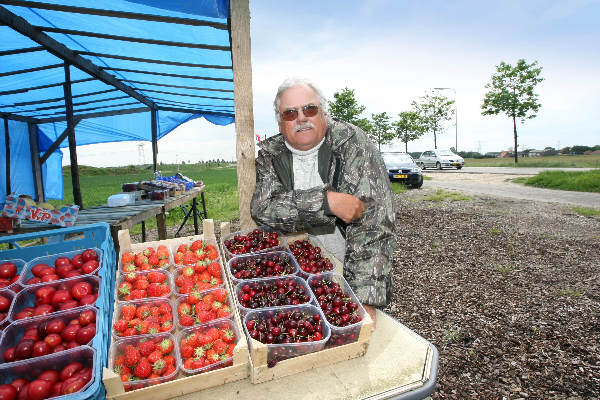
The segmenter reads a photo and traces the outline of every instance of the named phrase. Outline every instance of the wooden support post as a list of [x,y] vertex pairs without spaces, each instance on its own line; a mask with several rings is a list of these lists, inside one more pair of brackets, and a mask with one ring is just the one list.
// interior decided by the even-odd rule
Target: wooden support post
[[4,124],[5,144],[6,166],[5,165],[6,175],[6,193],[8,196],[11,192],[10,165],[10,137],[9,132],[8,119],[4,117]]
[[162,212],[156,215],[156,217],[158,234],[159,240],[163,240],[167,239],[166,222],[166,220],[164,212]]
[[157,155],[158,151],[157,146],[157,113],[155,108],[153,108],[150,113],[151,117],[152,139],[152,146],[153,164],[154,172],[158,171],[157,170]]
[[65,101],[69,145],[70,163],[71,174],[74,202],[82,209],[83,207],[79,178],[79,174],[76,148],[75,127],[73,112],[72,94],[71,90],[70,67],[66,62],[64,65],[65,77],[65,82],[63,86]]
[[250,28],[249,0],[230,0],[230,30],[234,87],[237,168],[238,186],[238,198],[241,229],[246,230],[256,226],[250,215],[250,203],[256,182],[253,109]]
[[32,165],[32,170],[33,174],[36,199],[39,202],[45,202],[44,188],[43,183],[41,166],[40,162],[38,141],[37,132],[37,125],[30,123],[29,122],[28,126],[30,146],[30,150]]
[[194,225],[194,229],[195,235],[198,235],[199,232],[198,227],[198,216],[197,203],[197,199],[195,196],[192,201],[193,217]]

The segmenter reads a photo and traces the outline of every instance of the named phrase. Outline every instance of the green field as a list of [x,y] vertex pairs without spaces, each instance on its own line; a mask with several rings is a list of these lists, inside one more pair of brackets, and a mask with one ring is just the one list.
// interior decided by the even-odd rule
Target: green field
[[527,185],[536,187],[554,189],[571,191],[590,192],[600,192],[600,169],[587,171],[543,171],[532,177],[522,177],[514,179],[513,181]]
[[[206,186],[205,197],[208,217],[218,221],[230,221],[239,218],[238,204],[236,167],[226,164],[209,166],[198,164],[179,165],[179,171],[185,175],[195,180],[202,180]],[[122,183],[134,182],[153,179],[153,169],[142,169],[131,166],[115,168],[97,168],[80,166],[80,184],[84,208],[104,204],[109,196],[121,192]],[[49,200],[55,206],[67,203],[74,203],[70,168],[63,168],[63,176],[65,191],[65,199],[60,201]],[[180,223],[183,219],[183,211],[178,208],[168,212],[167,219],[167,225],[173,225]],[[159,168],[164,177],[174,175],[178,170],[178,165],[160,165]],[[145,223],[148,228],[156,227],[156,220],[152,218]],[[141,230],[141,226],[136,226],[131,230],[135,233]],[[191,217],[187,223],[193,224]]]
[[570,168],[600,168],[600,155],[555,155],[557,156],[529,157],[519,158],[518,162],[516,165],[513,158],[495,158],[473,159],[471,158],[465,159],[465,167],[544,167],[549,168],[553,167]]

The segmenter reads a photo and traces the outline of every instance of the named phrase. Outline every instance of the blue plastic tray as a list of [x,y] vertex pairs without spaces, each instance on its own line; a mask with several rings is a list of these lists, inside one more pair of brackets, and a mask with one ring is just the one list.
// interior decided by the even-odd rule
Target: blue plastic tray
[[[92,346],[96,351],[94,382],[82,392],[67,396],[69,400],[98,399],[104,399],[106,394],[102,379],[103,367],[107,367],[110,342],[110,323],[112,319],[114,286],[115,282],[116,254],[110,231],[110,227],[106,222],[94,224],[42,231],[38,232],[0,237],[0,243],[10,243],[15,248],[7,250],[0,251],[0,259],[21,259],[27,262],[37,257],[76,250],[83,250],[90,247],[96,247],[102,250],[102,265],[98,273],[102,280],[99,296],[96,305],[98,309],[98,333],[94,339]],[[40,238],[46,238],[46,244],[23,247],[21,242]]]

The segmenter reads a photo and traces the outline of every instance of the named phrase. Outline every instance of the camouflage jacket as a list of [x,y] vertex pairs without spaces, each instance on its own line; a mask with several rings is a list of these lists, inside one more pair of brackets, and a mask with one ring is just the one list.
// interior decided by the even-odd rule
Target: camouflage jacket
[[[306,230],[310,233],[311,227],[329,227],[331,233],[341,222],[346,241],[346,254],[344,262],[344,275],[361,302],[375,306],[386,306],[391,299],[393,251],[395,247],[394,228],[395,216],[392,191],[386,168],[379,152],[362,130],[348,123],[328,118],[325,140],[318,153],[319,173],[325,185],[305,190],[293,190],[292,154],[285,145],[283,135],[274,136],[260,143],[260,149],[256,164],[256,186],[251,203],[251,215],[260,226],[267,226],[284,233],[296,232]],[[360,219],[346,225],[330,212],[326,194],[327,190],[355,195],[365,203],[366,209]]]

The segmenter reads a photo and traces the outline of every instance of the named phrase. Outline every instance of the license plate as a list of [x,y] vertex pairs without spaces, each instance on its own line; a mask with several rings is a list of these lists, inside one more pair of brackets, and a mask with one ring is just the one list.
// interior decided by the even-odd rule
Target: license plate
[[455,162],[454,165],[457,166],[461,164],[459,162]]
[[396,179],[400,179],[407,178],[407,175],[403,174],[399,175],[394,175],[392,176]]

